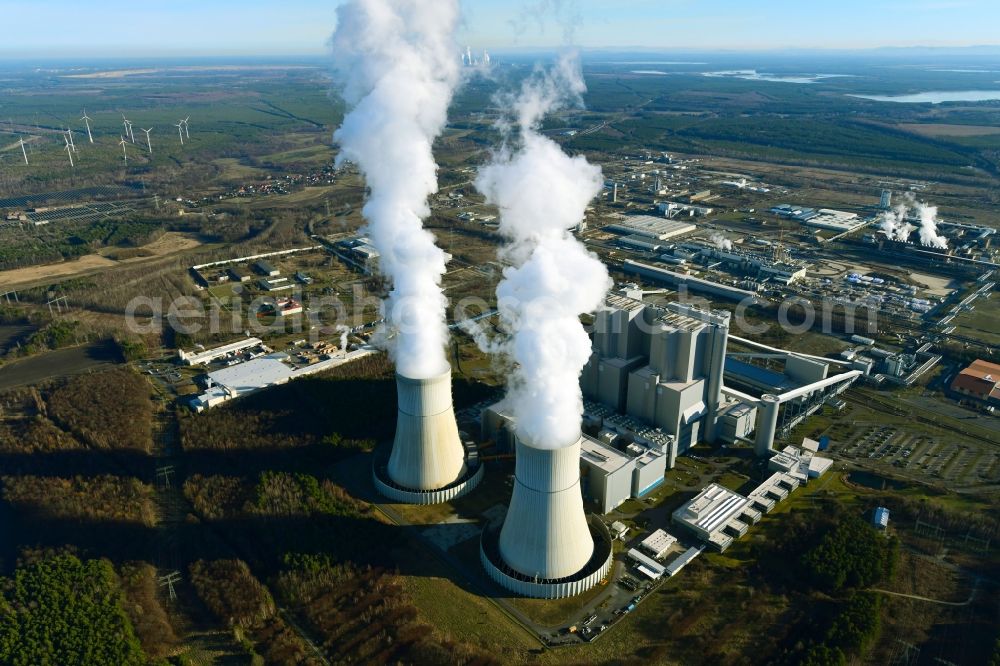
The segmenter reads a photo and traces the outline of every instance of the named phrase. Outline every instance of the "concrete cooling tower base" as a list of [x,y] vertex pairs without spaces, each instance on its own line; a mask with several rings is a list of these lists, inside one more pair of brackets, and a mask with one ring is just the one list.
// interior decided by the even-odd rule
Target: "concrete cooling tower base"
[[589,531],[594,543],[594,549],[589,561],[577,573],[557,579],[545,579],[525,575],[511,568],[503,559],[500,553],[500,525],[488,525],[481,534],[480,555],[481,562],[488,575],[493,581],[509,591],[527,597],[549,599],[558,599],[578,595],[595,586],[609,575],[613,561],[612,538],[606,526],[595,515],[588,518]]
[[480,482],[484,474],[484,467],[474,456],[467,457],[462,476],[451,483],[440,488],[424,490],[405,488],[392,480],[388,472],[388,457],[384,451],[381,455],[377,454],[373,465],[373,480],[377,491],[383,496],[395,502],[407,504],[429,505],[443,503],[458,498],[474,489]]

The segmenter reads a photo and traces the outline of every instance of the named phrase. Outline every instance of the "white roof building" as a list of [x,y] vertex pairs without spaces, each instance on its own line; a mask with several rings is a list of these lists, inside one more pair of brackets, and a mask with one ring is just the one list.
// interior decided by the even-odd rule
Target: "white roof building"
[[713,535],[719,534],[732,522],[737,520],[750,503],[747,498],[716,483],[707,486],[692,500],[674,511],[673,518],[674,522],[687,528],[706,541],[712,541]]
[[604,226],[603,229],[629,236],[638,236],[658,240],[665,240],[695,231],[697,227],[690,223],[648,215],[632,215],[623,217]]
[[673,536],[661,529],[657,529],[641,542],[640,547],[656,559],[662,558],[678,540]]
[[233,343],[210,349],[197,352],[185,352],[181,350],[178,351],[179,358],[187,365],[203,365],[225,356],[235,354],[242,351],[262,344],[262,340],[258,338],[253,337],[243,339]]
[[817,215],[803,222],[807,226],[828,230],[842,232],[850,231],[864,225],[864,221],[860,219],[857,214],[831,209],[818,209]]
[[628,558],[637,564],[638,570],[649,578],[654,579],[660,578],[665,572],[665,567],[660,563],[644,554],[633,547],[627,553]]

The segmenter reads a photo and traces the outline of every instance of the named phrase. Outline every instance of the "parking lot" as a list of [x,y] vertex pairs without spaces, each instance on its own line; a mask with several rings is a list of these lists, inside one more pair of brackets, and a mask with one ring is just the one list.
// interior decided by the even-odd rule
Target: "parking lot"
[[852,430],[838,442],[834,440],[830,450],[840,457],[871,467],[891,467],[907,476],[922,477],[927,481],[959,486],[972,486],[987,483],[998,483],[1000,456],[995,451],[952,437],[916,431],[907,426],[872,423],[855,423]]

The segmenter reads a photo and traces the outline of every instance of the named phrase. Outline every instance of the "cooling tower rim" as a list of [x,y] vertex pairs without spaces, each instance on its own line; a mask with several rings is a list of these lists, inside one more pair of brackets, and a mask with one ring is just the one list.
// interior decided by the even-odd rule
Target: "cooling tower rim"
[[587,519],[588,527],[595,544],[594,552],[586,565],[573,575],[555,579],[536,579],[515,570],[507,565],[500,554],[499,539],[503,521],[493,521],[482,530],[480,541],[480,559],[490,578],[506,589],[528,597],[555,599],[573,596],[593,587],[606,577],[610,571],[614,556],[613,541],[607,528],[597,515],[590,514]]
[[428,377],[420,378],[411,377],[403,374],[397,370],[395,374],[396,381],[406,384],[413,385],[423,385],[435,383],[446,379],[450,380],[453,373],[449,365],[444,371]]

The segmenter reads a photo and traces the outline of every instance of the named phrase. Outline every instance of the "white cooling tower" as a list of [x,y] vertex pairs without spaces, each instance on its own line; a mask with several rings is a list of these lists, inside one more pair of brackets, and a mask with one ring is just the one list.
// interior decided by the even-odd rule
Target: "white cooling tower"
[[594,541],[585,516],[580,483],[580,442],[560,449],[543,449],[532,447],[518,440],[516,446],[515,483],[510,504],[499,538],[499,552],[504,562],[512,569],[532,579],[560,579],[579,573],[588,563],[594,553]]
[[396,374],[398,399],[397,427],[393,446],[387,468],[390,479],[404,489],[422,491],[440,489],[459,480],[465,472],[465,451],[460,439],[452,403],[451,369],[439,375],[425,379],[414,379]]

